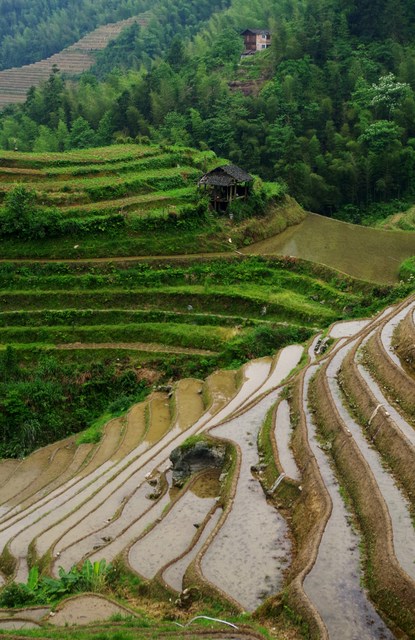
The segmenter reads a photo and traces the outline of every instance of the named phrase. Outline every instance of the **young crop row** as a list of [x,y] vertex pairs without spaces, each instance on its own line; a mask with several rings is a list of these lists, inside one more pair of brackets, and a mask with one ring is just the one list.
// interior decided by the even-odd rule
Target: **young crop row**
[[235,332],[233,328],[229,328],[206,325],[192,327],[191,332],[186,325],[171,323],[143,323],[137,324],[130,323],[114,325],[78,326],[11,327],[3,328],[2,333],[2,344],[29,343],[38,343],[55,344],[80,342],[80,346],[84,343],[154,343],[198,349],[217,351],[222,350],[227,341],[234,337]]
[[29,152],[2,151],[2,161],[4,165],[12,167],[28,167],[37,168],[63,166],[103,164],[133,161],[146,156],[156,155],[161,153],[161,147],[148,145],[130,144],[120,144],[110,146],[68,151],[64,153],[56,152],[33,153]]

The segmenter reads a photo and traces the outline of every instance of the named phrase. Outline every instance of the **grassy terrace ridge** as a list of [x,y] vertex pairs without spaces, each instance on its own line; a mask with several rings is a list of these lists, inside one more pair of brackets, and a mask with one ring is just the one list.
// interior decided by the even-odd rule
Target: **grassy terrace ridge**
[[[304,342],[319,328],[323,329],[335,320],[373,313],[405,292],[397,288],[376,286],[354,280],[330,270],[298,260],[230,256],[225,259],[198,259],[110,262],[4,262],[0,263],[0,378],[2,415],[7,424],[32,424],[31,411],[36,416],[32,428],[24,438],[26,452],[37,445],[41,436],[63,423],[64,430],[56,438],[84,429],[105,410],[124,408],[149,391],[154,382],[189,376],[202,378],[217,368],[236,367],[250,358],[274,353],[279,347],[295,342]],[[14,449],[7,448],[7,455],[14,455]],[[57,418],[54,406],[60,406]]]
[[[237,245],[246,244],[279,232],[289,225],[299,222],[305,215],[301,207],[285,196],[285,187],[277,183],[263,183],[257,178],[249,205],[234,208],[232,225],[228,215],[215,216],[197,189],[198,179],[207,171],[227,162],[212,152],[177,146],[129,143],[98,148],[56,153],[3,152],[0,156],[0,232],[3,258],[66,258],[172,254],[229,251],[228,234],[233,233]],[[252,216],[261,216],[259,221]]]
[[161,148],[155,145],[129,144],[114,144],[116,145],[75,150],[64,152],[48,152],[38,153],[1,150],[1,165],[7,167],[35,168],[40,169],[45,167],[56,166],[114,163],[156,155],[161,153]]

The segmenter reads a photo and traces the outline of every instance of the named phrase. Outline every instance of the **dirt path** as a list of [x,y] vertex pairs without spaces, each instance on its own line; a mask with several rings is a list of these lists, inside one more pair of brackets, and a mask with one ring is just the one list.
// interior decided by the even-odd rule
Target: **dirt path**
[[95,350],[103,349],[126,350],[133,350],[147,352],[199,355],[215,355],[217,353],[209,350],[186,348],[187,347],[170,346],[162,344],[150,343],[85,343],[78,342],[74,343],[60,344],[56,345],[56,349],[65,350],[86,350],[90,349]]

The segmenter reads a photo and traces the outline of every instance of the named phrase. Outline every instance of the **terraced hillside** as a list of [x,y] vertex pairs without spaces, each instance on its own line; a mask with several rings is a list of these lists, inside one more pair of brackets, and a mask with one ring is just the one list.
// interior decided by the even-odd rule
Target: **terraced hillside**
[[[6,226],[3,233],[2,255],[60,257],[67,257],[144,254],[156,248],[172,253],[176,244],[182,242],[185,248],[190,223],[204,231],[214,231],[215,226],[207,215],[206,204],[198,214],[197,179],[208,169],[220,163],[213,152],[200,152],[182,147],[164,147],[153,145],[129,144],[63,153],[35,154],[3,151],[0,169],[0,202],[18,187],[29,190],[34,206],[38,208],[38,220],[32,233],[28,230],[30,225],[23,225],[20,231],[16,228],[7,236]],[[193,211],[186,210],[185,204],[193,204]],[[196,237],[193,228],[191,236]]]
[[76,76],[89,69],[95,62],[94,53],[103,49],[127,27],[135,22],[145,26],[147,22],[146,16],[142,15],[99,27],[79,40],[79,41],[48,58],[35,63],[0,71],[0,109],[10,104],[21,103],[25,102],[28,90],[33,86],[37,86],[48,78],[54,66],[57,66],[62,73],[72,76]]
[[[277,624],[280,608],[294,610],[309,638],[380,638],[415,637],[415,534],[412,519],[414,504],[414,444],[413,373],[391,349],[401,343],[401,331],[414,333],[415,298],[410,298],[369,320],[334,323],[324,340],[317,334],[305,352],[300,345],[287,346],[274,356],[252,360],[239,371],[218,371],[204,380],[183,379],[171,389],[154,391],[143,403],[135,405],[125,417],[107,423],[101,443],[77,446],[73,439],[55,443],[12,466],[8,461],[1,462],[0,517],[1,566],[4,580],[25,581],[34,562],[54,574],[86,559],[116,562],[119,558],[145,585],[145,597],[173,599],[173,593],[197,594],[196,612],[202,601],[222,601],[222,618],[260,608],[261,615]],[[224,450],[219,467],[204,465],[179,489],[173,487],[170,453],[178,447],[186,456],[201,444],[212,451]],[[396,385],[384,390],[384,373]],[[300,373],[294,374],[299,361],[307,363]]]
[[[0,463],[0,603],[51,605],[82,576],[83,584],[128,600],[132,606],[181,623],[201,612],[237,624],[230,633],[218,628],[217,637],[261,637],[261,632],[242,626],[253,612],[264,621],[272,638],[415,638],[415,536],[413,524],[414,374],[413,359],[414,297],[395,303],[412,292],[410,274],[400,285],[368,283],[294,257],[250,256],[231,248],[250,243],[249,228],[266,235],[297,207],[286,198],[268,215],[238,219],[213,215],[196,197],[197,177],[220,161],[211,153],[173,147],[123,145],[61,154],[4,153],[0,170],[2,240],[0,271],[0,452],[9,458]],[[203,637],[202,628],[180,634],[152,628],[156,637]],[[51,635],[49,610],[35,620],[37,634]],[[216,241],[220,254],[177,255],[177,247],[212,251]],[[0,611],[0,628],[13,628],[13,616]],[[152,255],[154,247],[176,255]],[[55,234],[43,239],[42,232],[54,228]],[[7,238],[7,224],[18,224]],[[99,633],[94,625],[85,635]],[[92,428],[79,435],[99,415]]]
[[[145,390],[143,385],[191,374],[203,375],[219,367],[237,365],[253,357],[271,354],[280,346],[307,339],[317,330],[339,319],[377,310],[387,299],[394,300],[398,292],[392,287],[381,288],[336,275],[331,271],[289,259],[268,259],[231,256],[227,260],[197,259],[100,261],[0,263],[0,369],[2,374],[0,451],[5,455],[20,455],[57,437],[63,437],[83,429],[117,399],[117,394],[131,398]],[[53,418],[54,403],[61,408]],[[14,399],[16,393],[19,399],[17,411]],[[23,429],[24,424],[33,424],[33,428]]]

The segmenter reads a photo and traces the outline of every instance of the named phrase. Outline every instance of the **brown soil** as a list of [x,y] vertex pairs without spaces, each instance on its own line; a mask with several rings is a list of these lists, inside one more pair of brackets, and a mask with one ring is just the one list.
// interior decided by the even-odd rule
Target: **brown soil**
[[404,413],[407,420],[415,425],[415,404],[414,381],[404,370],[399,368],[395,364],[386,352],[382,343],[379,330],[375,335],[368,341],[363,351],[366,362],[370,370],[380,385],[384,393],[388,399],[399,411]]
[[371,418],[379,404],[359,372],[355,359],[359,344],[345,357],[339,377],[339,382],[359,422],[365,427],[365,431],[380,452],[387,460],[394,473],[404,487],[414,509],[415,507],[415,476],[413,472],[415,465],[415,450],[402,432],[395,424],[392,418],[383,411],[379,411]]
[[8,502],[10,506],[15,506],[23,502],[48,485],[61,476],[70,464],[73,459],[76,449],[75,440],[73,437],[60,442],[60,446],[55,452],[48,467],[24,490]]
[[412,308],[405,318],[397,327],[393,336],[393,347],[400,359],[403,367],[409,375],[415,378],[415,327],[413,319],[413,310]]
[[134,616],[134,612],[106,598],[96,595],[82,595],[64,601],[58,608],[55,614],[49,618],[49,623],[55,626],[85,625],[96,622],[106,620],[116,614],[120,614],[124,616]]
[[0,503],[6,502],[10,500],[15,496],[28,487],[47,469],[50,464],[51,460],[59,447],[59,442],[53,444],[38,450],[33,453],[27,458],[22,461],[15,471],[0,489]]
[[97,350],[104,349],[125,350],[132,350],[148,352],[171,353],[198,355],[214,355],[216,352],[200,349],[196,349],[152,343],[85,343],[77,342],[75,343],[57,344],[55,348],[62,350]]

